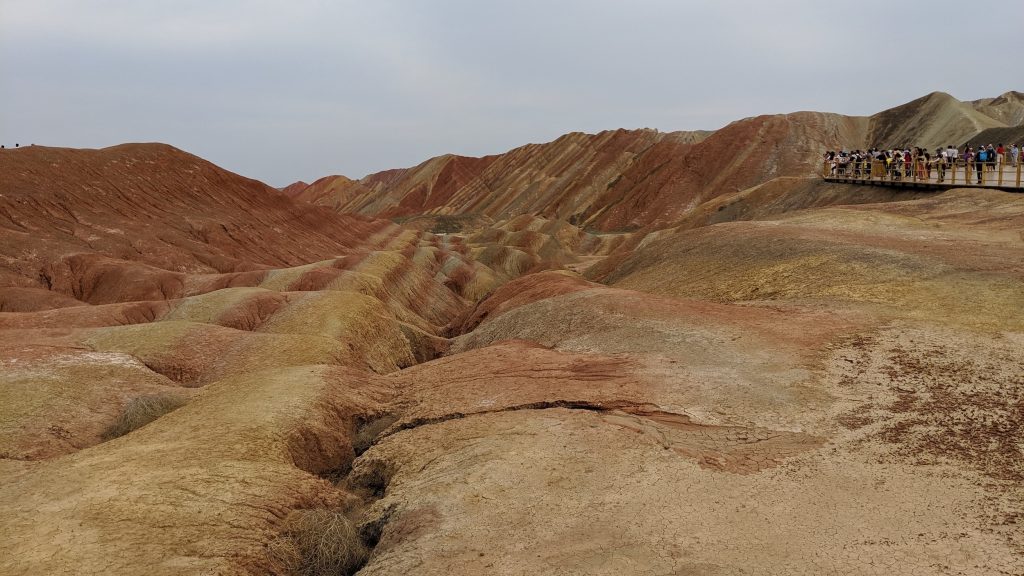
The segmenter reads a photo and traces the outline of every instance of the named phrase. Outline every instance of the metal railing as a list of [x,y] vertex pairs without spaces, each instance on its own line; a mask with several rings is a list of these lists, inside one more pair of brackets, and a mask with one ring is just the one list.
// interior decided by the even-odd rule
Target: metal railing
[[910,163],[881,160],[873,158],[842,162],[838,159],[824,161],[823,177],[830,180],[893,182],[991,187],[996,188],[1022,188],[1022,170],[1024,159],[1020,159],[1015,166],[1002,162],[981,162],[958,160],[950,163],[933,159],[929,162],[923,157],[912,158]]

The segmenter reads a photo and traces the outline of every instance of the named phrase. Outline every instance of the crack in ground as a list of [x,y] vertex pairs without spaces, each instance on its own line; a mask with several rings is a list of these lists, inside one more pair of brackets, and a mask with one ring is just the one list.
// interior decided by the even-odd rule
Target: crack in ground
[[[650,404],[623,402],[605,403],[589,401],[555,400],[520,404],[497,409],[471,412],[452,412],[441,416],[416,418],[393,426],[384,431],[373,443],[402,431],[468,417],[526,410],[539,410],[561,408],[605,413],[617,410],[641,416],[640,410],[653,410],[660,412],[654,405]],[[688,416],[664,412],[673,416],[689,420]],[[630,407],[638,412],[630,412]]]
[[623,401],[601,402],[574,400],[554,400],[520,404],[497,409],[474,412],[452,412],[441,416],[417,418],[394,425],[377,435],[370,445],[403,431],[471,417],[528,410],[567,409],[600,413],[606,423],[651,437],[664,449],[694,460],[704,468],[739,474],[749,474],[780,465],[786,460],[808,450],[821,446],[826,439],[800,432],[781,431],[758,427],[696,423],[689,415],[665,411],[653,404]]

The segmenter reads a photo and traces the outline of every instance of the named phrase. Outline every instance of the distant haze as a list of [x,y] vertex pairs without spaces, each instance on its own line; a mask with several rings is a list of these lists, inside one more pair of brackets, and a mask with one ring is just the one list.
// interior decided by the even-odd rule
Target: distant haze
[[381,169],[409,166],[441,153],[492,154],[530,142],[548,141],[566,132],[648,127],[663,130],[713,129],[745,116],[806,110],[868,115],[940,89],[964,100],[991,97],[1024,86],[1024,2],[889,2],[597,0],[278,1],[203,0],[0,0],[0,142],[96,148],[131,141],[163,141],[275,186],[337,173],[358,177]]

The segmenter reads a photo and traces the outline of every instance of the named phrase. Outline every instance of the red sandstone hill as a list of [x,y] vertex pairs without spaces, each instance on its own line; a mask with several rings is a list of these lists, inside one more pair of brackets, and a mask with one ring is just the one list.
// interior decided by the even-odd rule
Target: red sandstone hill
[[163,144],[127,144],[98,150],[33,147],[0,151],[0,306],[10,308],[45,295],[49,301],[58,295],[44,292],[56,281],[80,282],[98,275],[117,276],[122,284],[144,283],[151,278],[183,273],[196,274],[234,273],[302,264],[346,254],[375,236],[399,231],[395,225],[356,215],[340,215],[324,208],[296,203],[269,186],[227,171],[188,153]]
[[280,189],[282,193],[291,198],[295,197],[309,186],[309,184],[303,181],[297,181],[285,187]]
[[332,175],[321,178],[310,184],[306,185],[300,181],[287,187],[292,190],[290,196],[296,200],[312,204],[328,206],[336,210],[345,205],[354,198],[368,194],[369,190],[359,182],[340,175]]
[[[615,130],[592,135],[573,132],[547,144],[530,144],[500,155],[475,158],[449,155],[431,159],[416,167],[373,174],[360,181],[369,191],[350,198],[320,197],[315,203],[336,206],[339,211],[395,217],[423,214],[471,214],[501,219],[527,214],[560,219],[605,231],[631,228],[679,218],[691,207],[724,192],[733,192],[788,173],[811,173],[826,145],[839,146],[855,141],[864,131],[855,123],[829,114],[801,113],[782,116],[764,116],[737,122],[713,134],[680,132],[664,133],[652,130]],[[825,144],[807,146],[808,138]]]
[[335,176],[303,189],[299,199],[340,211],[391,218],[424,215],[463,215],[501,220],[525,214],[565,220],[602,232],[662,225],[684,218],[701,203],[782,177],[811,176],[818,172],[821,154],[827,149],[960,144],[985,129],[999,128],[1020,120],[1024,110],[1019,93],[1009,92],[997,98],[964,103],[947,94],[937,92],[866,118],[810,112],[755,117],[739,120],[715,132],[661,132],[650,130],[617,130],[594,134],[572,133],[546,144],[530,144],[502,154],[477,158],[449,155],[432,158],[413,168],[390,170],[370,175],[357,182]]

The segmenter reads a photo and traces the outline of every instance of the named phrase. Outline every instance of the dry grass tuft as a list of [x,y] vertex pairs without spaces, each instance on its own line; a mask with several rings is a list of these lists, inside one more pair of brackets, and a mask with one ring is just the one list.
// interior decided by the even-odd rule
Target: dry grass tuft
[[185,405],[188,401],[185,397],[175,394],[161,393],[136,397],[127,403],[116,421],[104,432],[104,439],[109,440],[125,435]]
[[357,426],[357,430],[353,442],[353,448],[356,455],[360,455],[370,448],[379,435],[398,420],[397,415],[385,414],[376,418],[370,420]]
[[380,499],[384,496],[392,477],[393,472],[385,461],[377,459],[368,460],[364,456],[346,478],[346,489],[368,500]]
[[361,569],[370,554],[357,529],[349,518],[340,512],[326,509],[293,511],[288,517],[283,535],[270,546],[270,553],[288,572],[305,576],[320,575],[350,575]]

